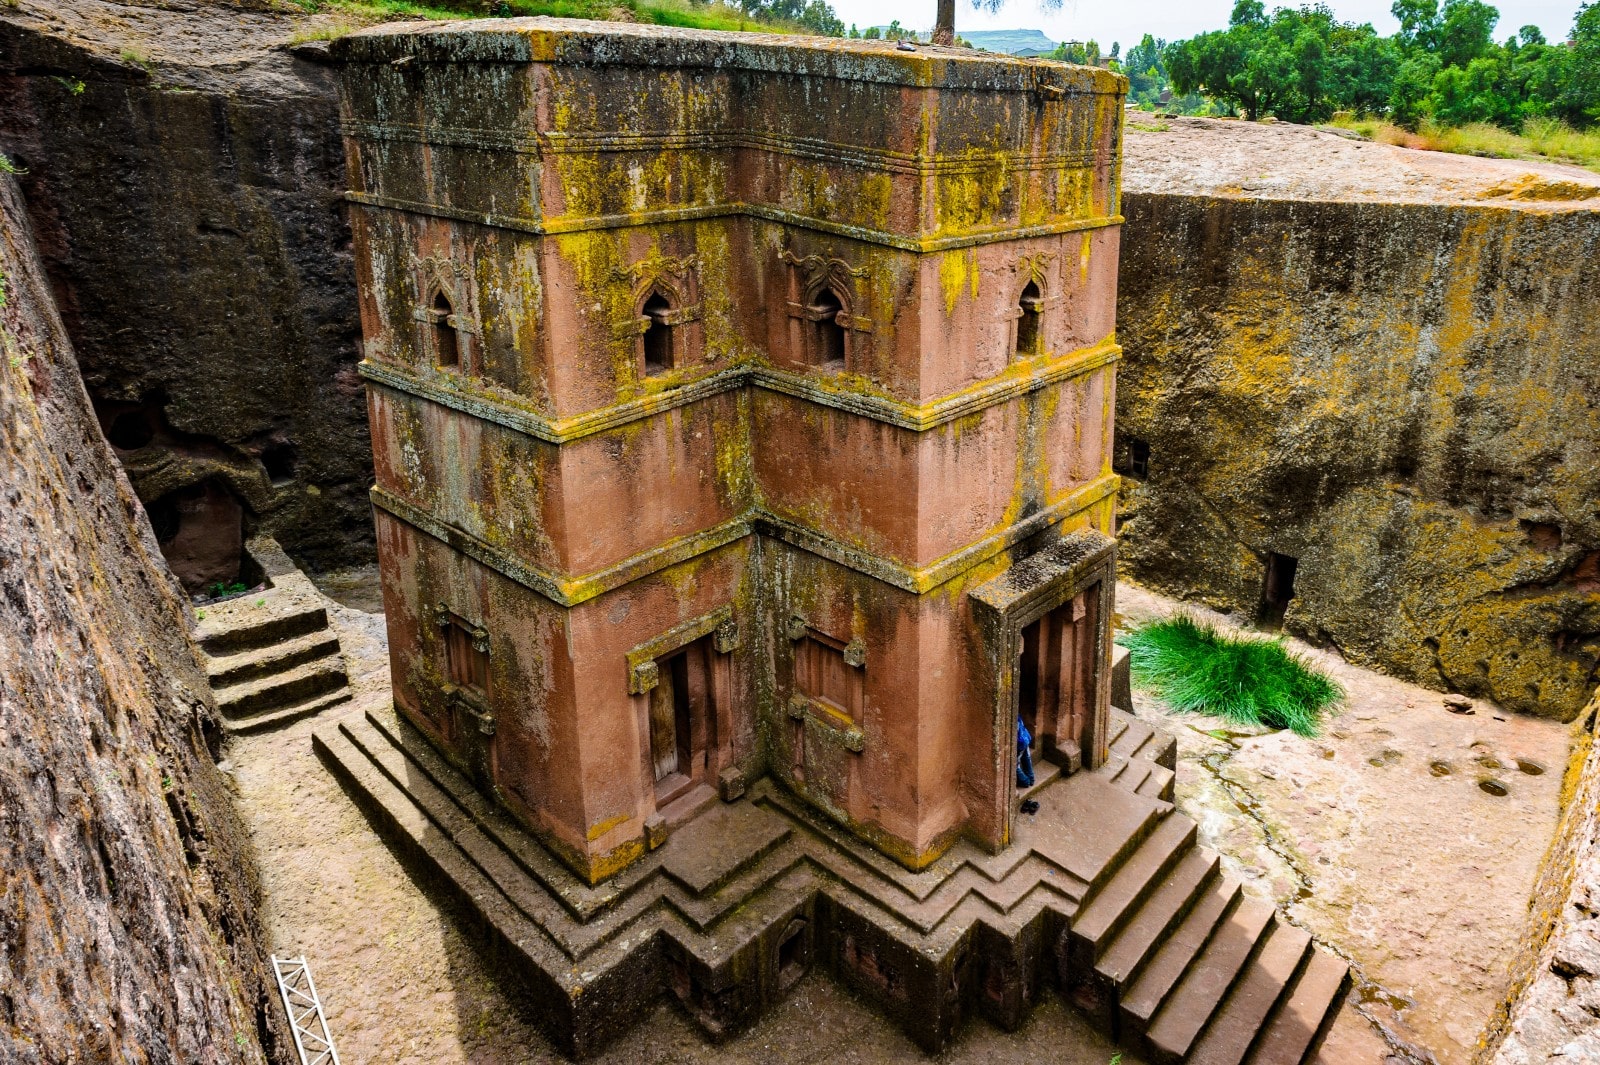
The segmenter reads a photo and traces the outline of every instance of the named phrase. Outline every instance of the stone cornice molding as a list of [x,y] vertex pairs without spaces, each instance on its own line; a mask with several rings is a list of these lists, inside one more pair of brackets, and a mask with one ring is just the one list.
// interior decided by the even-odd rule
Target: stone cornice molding
[[1032,225],[1004,226],[947,236],[916,237],[808,216],[779,207],[735,201],[674,207],[628,214],[575,217],[536,218],[470,210],[349,190],[343,198],[355,204],[539,235],[549,235],[745,216],[921,254],[1119,226],[1125,221],[1121,214],[1093,216]]
[[518,404],[512,396],[475,387],[470,379],[456,375],[421,375],[399,365],[368,359],[359,364],[360,374],[371,383],[439,404],[552,444],[564,444],[748,385],[921,433],[1049,386],[1091,373],[1121,359],[1121,347],[1108,340],[1041,363],[1018,364],[1001,374],[922,405],[829,387],[825,380],[760,365],[741,365],[717,371],[679,387],[564,418],[553,417]]
[[1121,481],[1117,475],[1108,473],[1027,518],[919,568],[869,552],[759,508],[712,527],[657,546],[591,573],[571,577],[528,562],[377,486],[370,491],[374,506],[562,607],[573,607],[631,582],[724,547],[753,534],[767,536],[917,595],[929,592],[1019,542],[1033,536],[1113,495]]

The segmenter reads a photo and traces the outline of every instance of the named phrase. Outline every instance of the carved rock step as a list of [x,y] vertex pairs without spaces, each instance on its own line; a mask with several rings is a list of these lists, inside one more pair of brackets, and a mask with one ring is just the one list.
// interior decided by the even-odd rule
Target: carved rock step
[[348,687],[342,687],[328,692],[313,696],[274,710],[235,720],[224,718],[223,726],[226,731],[236,734],[249,734],[286,726],[303,718],[317,714],[323,710],[349,701],[352,696]]
[[285,642],[312,632],[329,629],[325,606],[309,595],[285,593],[282,589],[270,589],[260,595],[244,597],[204,608],[205,617],[197,622],[195,636],[203,650],[212,657],[220,657],[251,649]]
[[1240,1065],[1267,1019],[1308,962],[1312,952],[1310,934],[1292,925],[1277,921],[1273,926],[1254,960],[1236,982],[1226,999],[1212,1017],[1187,1059],[1193,1065]]
[[1160,1007],[1146,1034],[1146,1049],[1152,1060],[1159,1065],[1171,1065],[1184,1060],[1230,990],[1275,924],[1276,916],[1272,906],[1247,898],[1241,901],[1215,931],[1211,940]]
[[1169,802],[1173,801],[1175,793],[1175,775],[1173,771],[1146,759],[1137,758],[1128,760],[1120,760],[1111,774],[1111,778],[1115,783],[1139,794]]
[[1146,903],[1108,946],[1096,963],[1096,972],[1103,985],[1115,992],[1121,992],[1139,977],[1166,937],[1188,916],[1217,875],[1219,864],[1217,856],[1208,850],[1196,847],[1188,851],[1170,871]]
[[1251,1065],[1276,1065],[1281,1062],[1301,1062],[1331,1025],[1349,984],[1349,966],[1344,960],[1321,950],[1313,950],[1309,961],[1295,982],[1290,992],[1259,1036],[1248,1060]]
[[1194,846],[1196,825],[1186,817],[1168,815],[1078,914],[1071,927],[1075,959],[1080,967],[1089,968],[1099,959],[1116,935],[1160,886],[1167,872]]
[[1112,754],[1129,760],[1143,759],[1173,771],[1176,767],[1177,746],[1175,737],[1127,712],[1112,707],[1109,717],[1109,747]]
[[212,688],[220,688],[258,677],[285,672],[296,666],[312,660],[338,654],[340,645],[337,635],[327,628],[284,641],[216,657],[208,656],[207,669]]
[[1134,1036],[1141,1036],[1165,999],[1209,941],[1219,924],[1233,909],[1240,897],[1240,885],[1222,876],[1211,881],[1189,913],[1150,959],[1139,976],[1120,998],[1121,1030]]
[[216,688],[215,692],[218,708],[226,718],[240,719],[286,708],[295,703],[347,686],[346,666],[341,655],[334,654],[294,666],[285,672],[250,679]]

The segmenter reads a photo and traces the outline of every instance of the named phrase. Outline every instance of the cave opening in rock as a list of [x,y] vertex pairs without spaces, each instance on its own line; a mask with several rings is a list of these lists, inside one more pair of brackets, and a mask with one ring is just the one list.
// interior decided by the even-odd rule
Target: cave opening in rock
[[160,547],[173,572],[191,595],[211,594],[217,587],[230,588],[242,580],[244,505],[226,486],[211,478],[200,483],[170,492],[148,505],[147,512]]
[[262,450],[260,458],[265,469],[270,483],[275,487],[287,485],[294,481],[298,457],[295,447],[287,442],[274,442]]
[[1148,479],[1150,464],[1150,446],[1148,442],[1137,438],[1129,438],[1129,474],[1137,479],[1142,480]]
[[106,436],[109,443],[118,450],[129,451],[137,450],[149,444],[154,439],[154,431],[149,414],[143,409],[134,409],[117,414],[106,429]]
[[1298,558],[1273,552],[1267,557],[1258,622],[1263,627],[1273,629],[1280,628],[1288,605],[1294,596],[1294,584],[1298,563]]

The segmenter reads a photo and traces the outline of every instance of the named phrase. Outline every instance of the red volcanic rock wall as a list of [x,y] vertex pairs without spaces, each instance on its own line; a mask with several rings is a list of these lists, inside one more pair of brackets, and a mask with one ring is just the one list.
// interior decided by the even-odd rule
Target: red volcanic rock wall
[[206,745],[216,711],[188,638],[189,620],[145,517],[98,427],[38,262],[17,186],[0,179],[0,530],[0,1062],[262,1062],[276,1059],[278,1006],[269,995],[270,968],[255,914],[255,879],[247,841]]

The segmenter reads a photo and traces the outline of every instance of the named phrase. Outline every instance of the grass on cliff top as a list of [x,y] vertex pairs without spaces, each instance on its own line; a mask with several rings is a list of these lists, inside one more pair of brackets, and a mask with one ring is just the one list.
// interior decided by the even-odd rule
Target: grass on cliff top
[[1179,712],[1205,714],[1244,726],[1288,729],[1307,737],[1318,734],[1324,714],[1344,698],[1342,686],[1287,649],[1281,640],[1226,636],[1209,625],[1182,614],[1140,625],[1120,635],[1117,642],[1129,649],[1134,682]]
[[1380,118],[1357,117],[1341,113],[1329,123],[1375,141],[1405,147],[1495,158],[1540,159],[1575,164],[1600,171],[1600,130],[1580,131],[1555,119],[1529,119],[1518,134],[1484,122],[1458,127],[1443,127],[1427,124],[1417,131],[1410,131]]
[[[718,0],[696,3],[685,0],[470,0],[436,0],[430,4],[410,0],[292,0],[296,5],[310,13],[334,13],[350,16],[362,24],[373,24],[398,18],[420,18],[438,20],[470,18],[543,16],[631,22],[702,29],[771,32],[806,32],[798,25],[776,20],[760,20],[744,14],[738,6]],[[331,25],[309,29],[296,37],[296,43],[316,39],[330,39],[352,31],[356,25]]]

